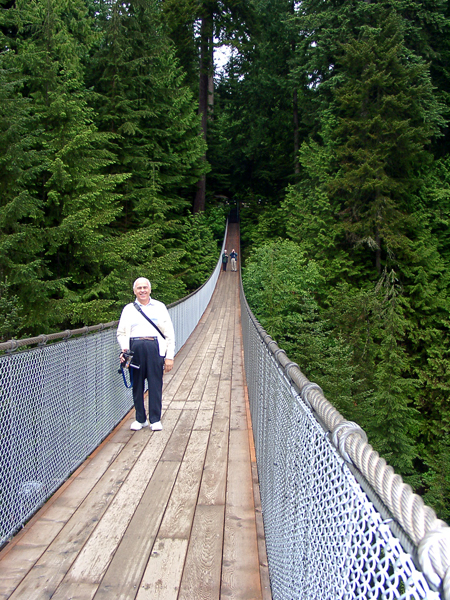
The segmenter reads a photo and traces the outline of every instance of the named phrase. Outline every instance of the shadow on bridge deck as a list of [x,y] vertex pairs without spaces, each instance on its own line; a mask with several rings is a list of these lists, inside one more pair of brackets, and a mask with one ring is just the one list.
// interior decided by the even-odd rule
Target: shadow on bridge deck
[[[163,405],[163,432],[129,431],[135,412],[129,414],[107,439],[47,503],[0,554],[0,598],[31,600],[170,599],[196,600],[213,599],[269,600],[270,596],[250,423],[245,391],[238,288],[239,273],[221,273],[213,298],[195,331],[177,355],[174,368],[165,378]],[[238,248],[237,225],[230,224],[228,246]]]

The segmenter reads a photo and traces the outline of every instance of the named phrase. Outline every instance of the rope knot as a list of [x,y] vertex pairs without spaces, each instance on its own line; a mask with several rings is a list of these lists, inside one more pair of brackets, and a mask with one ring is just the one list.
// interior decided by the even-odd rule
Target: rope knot
[[310,405],[310,403],[307,397],[310,390],[315,389],[319,390],[323,395],[323,390],[318,384],[311,382],[309,383],[308,383],[301,389],[301,393],[300,394],[303,401],[309,405]]
[[42,334],[38,337],[40,337],[40,341],[38,344],[39,347],[45,346],[47,344],[48,340],[48,336],[44,334]]
[[297,363],[293,362],[290,362],[286,364],[284,368],[285,370],[286,376],[290,379],[292,379],[290,375],[290,369],[293,367],[295,367],[299,369],[299,365]]
[[438,528],[432,529],[427,532],[418,545],[418,558],[424,574],[431,583],[438,588],[442,581],[444,595],[443,596],[445,600],[450,600],[450,528],[442,521],[437,520],[437,524],[443,524]]
[[368,442],[367,434],[357,423],[344,420],[335,427],[332,433],[332,442],[338,449],[342,457],[348,462],[353,463],[353,462],[346,450],[346,443],[349,436],[358,433],[363,440],[363,441]]

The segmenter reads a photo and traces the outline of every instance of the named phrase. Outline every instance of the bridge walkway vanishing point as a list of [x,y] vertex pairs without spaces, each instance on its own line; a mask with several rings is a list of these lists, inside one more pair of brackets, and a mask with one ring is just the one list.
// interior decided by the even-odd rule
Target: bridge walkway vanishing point
[[[174,369],[165,376],[163,400],[163,432],[150,432],[149,427],[133,433],[129,428],[135,414],[133,409],[99,447],[0,553],[0,599],[23,600],[101,600],[217,599],[266,600],[271,599],[250,420],[244,376],[239,296],[239,272],[221,272],[213,298],[194,332],[176,356]],[[228,232],[228,246],[238,248],[238,229],[233,223]]]

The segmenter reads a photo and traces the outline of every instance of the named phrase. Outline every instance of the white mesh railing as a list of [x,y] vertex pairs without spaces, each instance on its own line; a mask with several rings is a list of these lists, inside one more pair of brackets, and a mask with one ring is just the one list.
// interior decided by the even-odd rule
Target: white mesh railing
[[[0,357],[0,547],[17,531],[117,425],[133,406],[131,390],[126,388],[118,371],[119,348],[116,337],[117,321],[104,325],[0,344],[0,350],[8,352]],[[168,307],[175,329],[177,351],[181,348],[199,321],[210,300],[220,273],[221,263],[220,257],[209,280],[199,290],[182,300]],[[25,350],[19,349],[37,343],[38,347]],[[47,342],[62,339],[52,344]]]
[[245,365],[254,437],[271,586],[274,600],[366,600],[370,599],[449,600],[450,528],[440,520],[367,443],[367,436],[356,424],[346,421],[324,397],[319,385],[310,382],[262,328],[250,311],[241,287],[241,307]]
[[185,343],[195,328],[209,303],[215,288],[220,272],[222,263],[221,258],[225,245],[227,235],[228,227],[226,227],[222,248],[214,271],[206,283],[198,290],[181,300],[170,305],[169,310],[174,325],[176,336],[176,351],[178,351]]

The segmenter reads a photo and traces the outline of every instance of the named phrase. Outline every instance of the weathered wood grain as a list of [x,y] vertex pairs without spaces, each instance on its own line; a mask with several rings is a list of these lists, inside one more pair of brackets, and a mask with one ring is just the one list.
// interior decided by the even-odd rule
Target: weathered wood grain
[[99,585],[96,584],[81,582],[76,583],[63,581],[51,598],[51,600],[91,600],[94,596]]
[[[189,440],[196,415],[191,411],[183,411],[181,414],[176,426],[173,431],[161,457],[161,460],[165,460],[182,461],[184,452],[187,444]],[[170,411],[171,413],[175,411]]]
[[230,431],[230,438],[228,464],[227,492],[225,518],[225,529],[223,555],[222,590],[222,595],[230,599],[250,600],[261,597],[261,585],[259,563],[254,559],[258,554],[255,512],[248,435],[246,431]]
[[[47,548],[42,548],[38,559],[34,565],[28,565],[29,571],[25,577],[10,579],[10,584],[17,588],[10,596],[13,600],[37,600],[49,598],[59,584],[85,542],[91,534],[112,500],[115,494],[120,488],[126,475],[137,459],[145,443],[143,441],[127,445],[94,486],[89,474],[96,468],[94,464],[83,479],[76,480],[75,487],[80,487],[79,495],[85,497],[85,499],[62,528],[56,538],[48,540]],[[14,550],[16,557],[20,544],[27,544],[26,535]],[[11,573],[2,572],[2,582],[8,579]],[[62,503],[66,498],[65,493],[58,501]],[[69,496],[73,493],[69,485],[68,492]],[[104,455],[98,454],[101,463]],[[1,561],[2,570],[4,561]]]
[[160,538],[183,538],[188,539],[192,526],[198,494],[209,437],[209,431],[193,431],[190,439],[170,498],[158,536]]
[[179,596],[179,600],[217,600],[220,596],[220,590],[222,559],[222,552],[224,517],[224,505],[198,505],[196,512],[193,527],[190,538],[186,563],[183,574]]
[[225,501],[227,469],[227,462],[229,435],[229,418],[214,417],[210,437],[198,501],[198,504],[211,505],[223,505]]
[[99,583],[135,512],[147,486],[165,450],[174,428],[178,421],[178,415],[172,411],[164,420],[165,427],[162,431],[151,435],[147,429],[136,432],[136,436],[147,439],[146,445],[108,509],[66,576],[67,581],[85,581],[93,583]]
[[151,553],[152,549],[166,505],[176,478],[180,464],[174,461],[161,461],[158,465],[126,531],[101,583],[95,596],[95,600],[134,600]]
[[188,539],[158,539],[155,542],[153,551],[140,585],[136,600],[177,600],[180,588],[180,584],[186,556],[188,544]]

